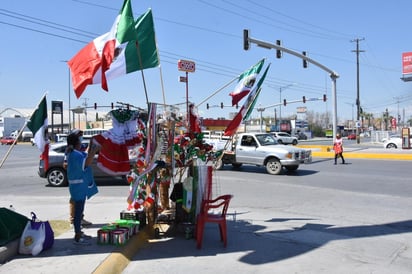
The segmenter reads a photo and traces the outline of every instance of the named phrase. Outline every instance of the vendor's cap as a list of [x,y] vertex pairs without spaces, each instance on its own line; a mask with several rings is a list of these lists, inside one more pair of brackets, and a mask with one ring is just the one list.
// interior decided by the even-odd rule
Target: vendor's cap
[[69,133],[71,134],[75,134],[79,136],[82,136],[83,135],[83,131],[79,129],[74,129]]
[[67,144],[72,146],[76,146],[79,142],[79,135],[75,133],[72,133],[68,135],[67,140]]

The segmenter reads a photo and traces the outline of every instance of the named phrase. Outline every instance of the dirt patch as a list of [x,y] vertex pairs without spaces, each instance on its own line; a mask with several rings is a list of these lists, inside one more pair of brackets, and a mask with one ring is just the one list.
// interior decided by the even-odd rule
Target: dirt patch
[[69,221],[63,220],[50,220],[49,222],[53,230],[54,234],[55,238],[56,237],[69,230],[70,230],[70,225]]

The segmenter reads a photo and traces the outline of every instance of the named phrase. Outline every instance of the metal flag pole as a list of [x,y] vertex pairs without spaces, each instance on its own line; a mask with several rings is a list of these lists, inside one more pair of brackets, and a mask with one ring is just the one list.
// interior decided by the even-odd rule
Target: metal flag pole
[[142,79],[144,87],[145,95],[146,99],[146,103],[149,108],[149,103],[147,91],[145,79],[143,71],[143,66],[140,51],[139,43],[140,42],[136,41],[136,46],[139,62],[140,67],[141,69]]
[[209,96],[199,103],[196,107],[198,107],[204,103],[209,99],[211,98],[224,89],[238,79],[240,77],[237,77],[231,80],[231,81],[227,83],[216,91]]

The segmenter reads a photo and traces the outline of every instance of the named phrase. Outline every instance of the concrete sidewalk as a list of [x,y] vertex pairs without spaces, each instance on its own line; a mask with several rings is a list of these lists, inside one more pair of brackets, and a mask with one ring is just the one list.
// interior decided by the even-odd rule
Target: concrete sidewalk
[[[254,213],[248,208],[232,208],[228,220],[228,245],[225,249],[219,239],[218,226],[210,225],[206,226],[202,250],[197,249],[195,240],[186,238],[181,231],[166,234],[159,239],[155,239],[145,230],[132,238],[125,246],[118,248],[94,243],[90,246],[76,246],[72,244],[72,232],[57,236],[55,246],[36,257],[19,255],[11,261],[0,267],[0,273],[20,274],[29,273],[55,274],[110,273],[177,273],[277,273],[331,273],[333,268],[333,273],[410,273],[412,265],[412,251],[408,247],[412,240],[412,221],[391,222],[373,225],[366,222],[360,225],[354,225],[338,219],[278,212],[275,213],[265,210]],[[86,229],[91,234],[96,229]]]

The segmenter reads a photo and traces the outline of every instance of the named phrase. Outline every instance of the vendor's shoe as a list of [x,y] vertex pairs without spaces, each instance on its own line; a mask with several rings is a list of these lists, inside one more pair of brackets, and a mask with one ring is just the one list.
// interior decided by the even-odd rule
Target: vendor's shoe
[[82,219],[81,224],[81,225],[85,227],[93,225],[92,224],[92,223],[84,219]]
[[78,245],[91,245],[91,243],[83,237],[81,237],[78,239],[75,238],[73,242],[73,244]]
[[92,239],[92,236],[88,235],[83,232],[81,232],[81,238],[85,238],[83,239],[88,240]]

